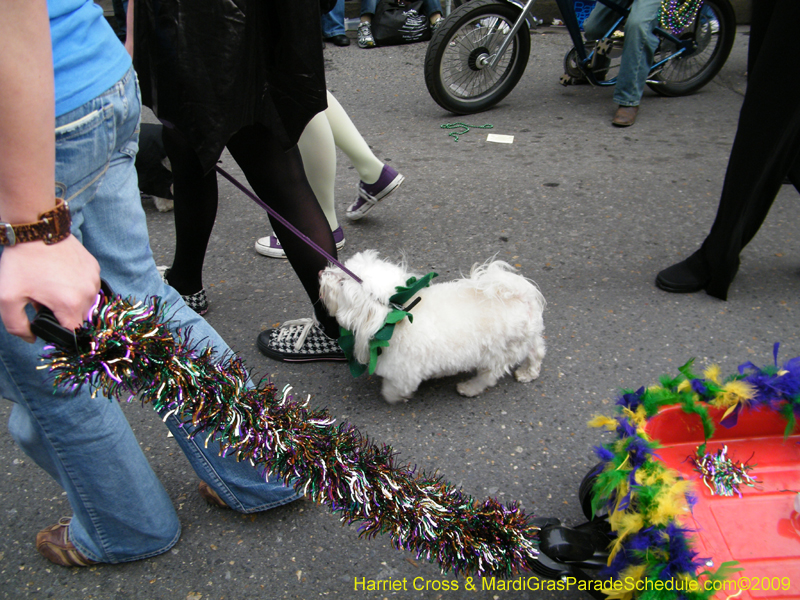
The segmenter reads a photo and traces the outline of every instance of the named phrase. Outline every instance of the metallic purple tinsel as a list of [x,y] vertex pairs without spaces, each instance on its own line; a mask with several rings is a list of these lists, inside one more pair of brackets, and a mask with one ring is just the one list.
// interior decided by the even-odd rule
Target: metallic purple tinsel
[[748,463],[734,460],[727,455],[727,446],[725,445],[714,453],[698,450],[697,455],[690,458],[695,471],[701,475],[704,485],[708,488],[712,495],[729,496],[737,495],[740,499],[742,495],[740,490],[741,486],[755,487],[758,481],[747,473],[756,466]]

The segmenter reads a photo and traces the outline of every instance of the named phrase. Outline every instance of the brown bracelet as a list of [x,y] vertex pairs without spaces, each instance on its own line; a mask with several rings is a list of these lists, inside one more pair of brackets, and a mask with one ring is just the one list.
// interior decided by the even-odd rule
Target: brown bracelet
[[67,238],[70,234],[71,218],[67,202],[60,198],[56,198],[56,207],[39,214],[39,220],[33,223],[19,224],[11,224],[0,221],[0,245],[11,246],[15,244],[41,240],[48,245],[57,243]]

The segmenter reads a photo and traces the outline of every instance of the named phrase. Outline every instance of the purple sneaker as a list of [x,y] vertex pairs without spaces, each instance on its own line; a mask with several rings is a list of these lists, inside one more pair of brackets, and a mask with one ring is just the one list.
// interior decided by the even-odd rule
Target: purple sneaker
[[384,165],[378,181],[372,184],[367,184],[360,180],[358,191],[358,198],[346,209],[346,216],[352,220],[358,220],[364,217],[377,203],[395,190],[404,181],[404,176],[400,174],[389,165]]
[[[278,239],[275,235],[270,235],[257,240],[255,244],[255,249],[260,255],[276,258],[286,258],[285,253]],[[345,239],[342,227],[339,227],[332,232],[337,250],[341,250],[345,244]]]

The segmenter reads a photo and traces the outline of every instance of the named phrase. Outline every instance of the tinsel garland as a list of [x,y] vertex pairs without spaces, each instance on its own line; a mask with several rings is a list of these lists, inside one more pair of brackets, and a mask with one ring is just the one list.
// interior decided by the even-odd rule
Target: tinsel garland
[[[760,368],[749,362],[740,366],[737,373],[721,381],[719,368],[713,365],[699,378],[692,370],[692,360],[679,368],[680,375],[674,378],[662,377],[659,385],[635,390],[624,390],[617,401],[618,413],[615,418],[598,416],[590,422],[590,426],[605,427],[617,433],[617,440],[594,448],[603,465],[593,487],[592,511],[607,508],[611,527],[617,536],[611,547],[608,566],[603,575],[622,580],[689,580],[726,578],[733,570],[733,563],[724,563],[715,571],[701,570],[704,564],[692,547],[688,530],[678,524],[677,517],[686,514],[697,501],[688,483],[657,458],[658,442],[651,439],[646,432],[647,421],[666,406],[679,405],[685,412],[699,415],[707,441],[716,429],[708,410],[709,406],[726,410],[721,425],[730,427],[735,424],[744,406],[776,411],[787,420],[786,436],[793,431],[800,415],[800,357],[791,359],[779,367],[777,360],[779,344],[774,346],[774,365]],[[698,584],[695,591],[647,591],[636,596],[645,600],[667,600],[681,596],[689,600],[706,600],[714,594]],[[629,591],[608,594],[610,598],[623,598],[631,596]]]
[[747,473],[755,467],[746,462],[736,461],[729,457],[727,444],[713,453],[707,452],[705,443],[698,450],[696,456],[690,458],[696,472],[701,475],[704,485],[708,488],[712,495],[729,496],[737,495],[741,498],[740,486],[754,487],[759,482]]
[[77,389],[85,385],[110,397],[133,399],[137,395],[165,417],[173,413],[183,422],[192,422],[207,441],[218,438],[223,450],[264,469],[267,476],[280,479],[313,500],[325,504],[346,523],[360,522],[359,535],[370,537],[387,533],[396,547],[438,563],[443,571],[508,578],[527,569],[528,562],[536,559],[538,528],[517,504],[504,505],[491,498],[480,502],[436,475],[430,475],[397,462],[395,452],[389,445],[377,445],[347,422],[337,425],[327,410],[315,410],[276,389],[266,379],[253,389],[243,362],[237,356],[216,356],[214,350],[191,342],[189,330],[173,336],[168,327],[167,309],[157,297],[137,304],[118,298],[99,303],[78,335],[79,347],[77,353],[49,345],[45,359],[56,384]]

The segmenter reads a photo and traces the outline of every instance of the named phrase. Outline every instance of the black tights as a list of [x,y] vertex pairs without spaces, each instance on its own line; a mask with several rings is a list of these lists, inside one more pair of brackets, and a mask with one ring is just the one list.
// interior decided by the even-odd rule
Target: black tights
[[[329,224],[305,177],[301,156],[296,147],[285,152],[266,127],[256,124],[244,128],[232,136],[227,145],[228,150],[241,168],[253,190],[265,203],[331,255],[337,257],[335,244]],[[202,272],[205,254],[216,216],[218,200],[217,176],[215,170],[205,173],[194,151],[179,132],[165,127],[163,134],[164,147],[171,163],[174,182],[174,212],[176,231],[176,250],[168,281],[184,296],[202,290]],[[273,229],[314,306],[316,316],[328,336],[338,338],[338,326],[334,318],[327,313],[319,299],[319,272],[327,266],[327,260],[276,220],[270,217]]]

